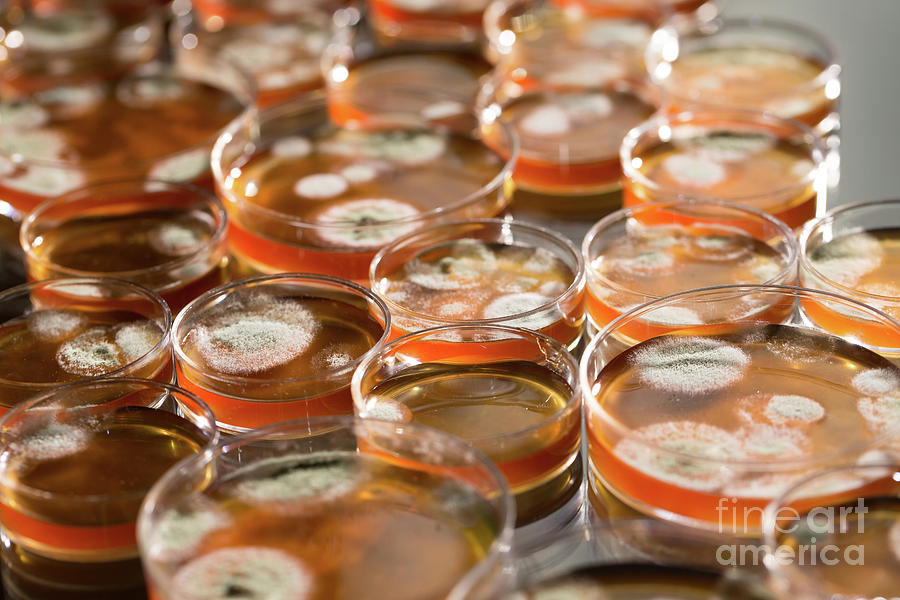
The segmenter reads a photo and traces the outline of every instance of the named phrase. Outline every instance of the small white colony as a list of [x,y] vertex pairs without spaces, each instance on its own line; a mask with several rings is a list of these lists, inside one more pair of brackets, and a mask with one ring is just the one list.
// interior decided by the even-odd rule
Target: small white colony
[[[783,270],[783,266],[780,261],[766,256],[756,255],[751,258],[740,265],[743,268],[748,270],[754,282],[764,283],[774,280]],[[743,282],[734,282],[738,284]]]
[[851,379],[851,384],[854,389],[862,394],[869,396],[874,396],[897,395],[900,391],[900,377],[894,369],[871,369],[859,372]]
[[455,318],[457,315],[464,314],[471,308],[469,303],[457,301],[455,302],[446,302],[439,305],[437,309],[437,315],[446,318]]
[[428,120],[439,120],[462,115],[467,111],[466,106],[459,102],[451,100],[440,100],[424,107],[420,112],[421,116]]
[[367,198],[349,200],[330,204],[314,215],[313,221],[323,226],[315,232],[321,242],[338,247],[365,249],[377,248],[416,228],[415,224],[402,221],[420,214],[420,210],[415,206],[407,202],[388,198]]
[[521,133],[529,136],[542,137],[556,137],[569,133],[572,127],[569,113],[561,105],[545,103],[538,106],[529,111],[518,123],[518,128]]
[[245,600],[303,600],[313,596],[314,575],[307,566],[285,551],[261,546],[236,546],[218,549],[190,560],[176,572],[171,584],[172,589],[178,590],[178,600],[227,600],[234,597],[234,590],[240,590],[240,597]]
[[557,281],[546,281],[539,286],[538,293],[548,298],[555,298],[561,295],[567,288],[564,282]]
[[227,512],[219,508],[216,503],[200,495],[190,497],[189,506],[180,506],[163,514],[153,529],[148,552],[149,556],[155,560],[179,561],[188,557],[211,532],[229,527],[231,523],[231,519]]
[[802,180],[808,177],[813,173],[815,166],[811,161],[804,159],[794,161],[790,169],[790,174]]
[[852,287],[856,285],[862,277],[875,270],[883,263],[884,250],[875,237],[865,233],[856,233],[839,237],[816,248],[811,255],[810,262],[815,269],[827,278],[841,285]]
[[391,161],[404,166],[418,166],[432,162],[444,154],[447,144],[446,136],[435,132],[401,130],[377,132],[376,133],[341,129],[329,137],[318,141],[316,145],[317,151],[322,154],[342,156],[346,158]]
[[702,156],[690,154],[671,154],[664,159],[662,163],[663,168],[669,176],[680,184],[688,187],[697,188],[711,187],[724,181],[727,177],[727,169],[721,164]]
[[93,435],[90,421],[69,423],[61,423],[53,421],[37,431],[29,432],[21,441],[16,443],[15,451],[27,460],[29,464],[35,461],[46,461],[63,458],[81,452],[87,445]]
[[737,478],[729,482],[720,490],[720,494],[725,497],[762,498],[772,498],[777,496],[797,481],[796,473],[784,473],[772,472],[766,473],[752,472],[754,473],[744,472]]
[[564,97],[561,101],[565,110],[571,118],[579,124],[588,123],[592,120],[601,119],[608,117],[614,112],[614,104],[612,100],[608,95],[601,93],[588,93],[586,94],[577,94]]
[[733,434],[741,443],[741,450],[748,458],[765,460],[780,457],[790,458],[804,456],[812,444],[808,435],[798,429],[759,423],[741,428]]
[[295,183],[293,190],[296,195],[303,197],[316,200],[330,199],[337,197],[345,193],[350,187],[348,182],[342,175],[333,173],[319,173],[304,176]]
[[638,278],[651,276],[656,277],[674,272],[676,264],[675,257],[664,249],[653,249],[637,253],[633,256],[608,258],[601,256],[592,263],[593,268],[601,273],[605,272],[618,274],[622,276]]
[[686,307],[674,305],[661,306],[641,316],[640,320],[653,324],[665,326],[687,326],[704,324],[705,320],[695,311]]
[[752,240],[744,231],[732,231],[724,230],[717,233],[709,233],[691,238],[689,247],[704,260],[728,262],[736,261],[742,258],[751,256],[753,249]]
[[349,365],[355,358],[349,353],[340,344],[329,344],[316,353],[311,359],[311,364],[318,369],[327,370],[338,369]]
[[579,129],[595,120],[605,118],[612,114],[614,107],[612,100],[604,93],[588,93],[564,96],[558,99],[541,103],[527,111],[518,122],[517,126],[520,134],[532,137],[559,137]]
[[815,349],[808,345],[795,343],[788,339],[774,339],[765,341],[769,352],[790,363],[797,364],[809,364],[821,361],[821,354]]
[[313,144],[308,138],[301,136],[288,136],[279,139],[272,144],[270,151],[273,156],[284,158],[303,158],[310,155],[314,148]]
[[825,409],[819,402],[807,397],[796,395],[773,395],[766,404],[763,414],[772,424],[781,425],[811,424],[822,420],[826,413]]
[[182,152],[160,160],[152,166],[148,174],[150,179],[172,182],[180,182],[191,181],[199,177],[210,169],[209,148],[197,148]]
[[[551,302],[553,299],[542,294],[534,292],[525,292],[504,295],[497,298],[485,307],[481,316],[485,319],[494,319],[518,315],[535,309]],[[505,322],[511,326],[532,329],[540,329],[553,323],[556,317],[553,311],[541,312],[516,318]]]
[[773,135],[753,132],[725,131],[717,131],[691,126],[681,126],[673,128],[672,134],[677,146],[707,160],[719,163],[728,163],[744,161],[755,155],[763,153],[775,147],[778,139]]
[[413,417],[412,412],[405,404],[386,397],[376,396],[367,399],[365,405],[362,416],[367,418],[371,418],[400,423],[406,423],[411,422]]
[[192,227],[182,223],[168,222],[154,227],[147,233],[150,244],[157,252],[174,257],[184,256],[192,253],[200,248],[206,237],[196,227]]
[[454,290],[478,287],[484,283],[484,279],[498,269],[497,255],[485,243],[472,239],[463,239],[455,241],[449,254],[434,262],[426,262],[416,259],[407,264],[405,269],[407,277],[413,284],[432,290]]
[[29,331],[39,338],[49,340],[58,340],[70,336],[84,327],[86,319],[83,315],[73,311],[62,309],[58,310],[49,309],[34,311],[28,315],[27,322]]
[[877,435],[883,433],[897,431],[900,426],[900,378],[895,371],[887,369],[870,369],[859,373],[852,379],[851,383],[855,390],[865,396],[857,399],[857,409],[862,416],[871,432]]
[[159,326],[154,322],[148,320],[124,324],[118,327],[114,335],[115,342],[127,361],[134,361],[145,355],[153,349],[163,336]]
[[766,104],[766,109],[782,118],[790,119],[800,117],[816,109],[822,105],[821,98],[816,94],[806,96],[801,95],[783,98],[777,98],[772,100]]
[[73,297],[98,298],[108,297],[106,291],[99,286],[91,284],[71,284],[67,283],[64,287],[64,293]]
[[535,273],[548,273],[555,269],[559,263],[559,259],[551,252],[543,248],[535,248],[523,265],[524,270]]
[[684,227],[680,225],[645,225],[636,219],[629,219],[626,223],[626,237],[634,238],[642,244],[646,244],[655,249],[662,250],[682,245],[684,237],[689,234],[688,230]]
[[333,499],[346,494],[358,486],[364,478],[364,474],[357,464],[353,453],[333,451],[310,454],[278,457],[259,462],[253,466],[254,471],[258,472],[236,483],[230,490],[230,494],[244,502],[256,504],[287,503],[310,499],[318,501]]
[[741,458],[741,441],[726,430],[703,423],[688,421],[670,421],[650,425],[636,430],[617,444],[613,450],[616,456],[647,475],[684,488],[701,491],[713,491],[726,484],[735,474],[722,462]]
[[414,166],[426,164],[432,162],[444,154],[447,144],[445,136],[436,133],[426,132],[412,132],[399,131],[370,134],[362,149],[363,155],[375,159],[381,159],[393,161],[408,166]]
[[[821,404],[807,397],[796,395],[763,395],[742,399],[737,408],[737,415],[747,424],[736,431],[734,435],[741,440],[743,453],[748,460],[768,460],[780,457],[801,457],[808,454],[812,446],[812,439],[807,431],[809,426],[825,418],[826,412]],[[722,491],[726,494],[761,497],[777,494],[796,477],[792,473],[745,473]]]
[[385,167],[372,163],[356,163],[343,168],[340,173],[348,182],[355,184],[361,184],[373,181],[377,178],[380,172]]

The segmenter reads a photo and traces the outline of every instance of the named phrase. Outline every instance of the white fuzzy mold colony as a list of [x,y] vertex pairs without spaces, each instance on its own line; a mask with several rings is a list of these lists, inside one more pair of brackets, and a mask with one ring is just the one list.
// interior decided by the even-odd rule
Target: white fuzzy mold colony
[[636,369],[638,380],[652,388],[667,392],[692,395],[703,394],[728,387],[743,378],[751,359],[738,346],[721,341],[698,337],[663,337],[641,348],[631,356],[632,366]]
[[162,332],[156,321],[142,320],[109,326],[103,325],[88,327],[88,317],[65,311],[50,310],[33,312],[28,319],[29,329],[40,339],[61,342],[56,352],[57,365],[65,372],[85,377],[92,377],[105,374],[123,367],[143,357],[155,347],[162,338]]
[[405,220],[420,214],[419,209],[410,203],[388,198],[357,199],[331,203],[314,215],[313,220],[322,227],[315,233],[321,240],[329,245],[349,248],[368,249],[377,248],[414,229],[416,225]]
[[875,237],[865,233],[857,233],[839,237],[816,248],[811,254],[810,261],[817,271],[830,280],[841,285],[852,287],[856,285],[862,277],[877,269],[883,263],[884,249]]
[[150,179],[172,182],[187,182],[198,178],[209,170],[210,166],[209,149],[205,148],[198,148],[192,150],[181,152],[161,160],[152,166],[148,175]]
[[185,223],[167,222],[153,227],[148,233],[148,238],[151,246],[159,253],[174,257],[185,256],[199,249],[203,242],[208,239],[203,230]]
[[308,138],[300,136],[288,136],[279,139],[272,144],[271,151],[273,156],[285,158],[303,158],[310,155],[313,150],[313,144]]
[[71,335],[83,328],[87,320],[85,316],[73,311],[63,309],[57,310],[50,309],[34,311],[27,316],[28,329],[39,339],[52,340],[57,340]]
[[93,434],[90,419],[80,422],[66,423],[52,422],[36,431],[29,432],[21,441],[16,443],[16,451],[29,463],[59,459],[79,453],[86,447]]
[[711,187],[724,181],[727,177],[727,171],[724,166],[705,157],[688,154],[672,154],[663,160],[662,167],[670,177],[682,185],[697,188]]
[[371,397],[366,400],[365,407],[362,416],[377,419],[394,422],[405,423],[412,421],[412,411],[404,404],[389,398],[379,397]]
[[448,320],[465,321],[517,317],[507,324],[539,330],[560,317],[560,310],[549,310],[533,315],[518,316],[542,306],[552,305],[572,284],[572,273],[566,264],[553,252],[544,248],[512,244],[494,244],[471,238],[465,238],[429,247],[407,262],[397,272],[382,280],[384,294],[408,310]]
[[256,504],[287,503],[309,499],[319,501],[336,498],[354,489],[364,477],[354,455],[346,452],[320,452],[314,454],[279,457],[254,465],[255,473],[240,481],[233,486],[229,493],[245,502]]
[[204,362],[216,371],[230,375],[253,375],[290,362],[305,352],[312,343],[319,328],[319,323],[312,311],[295,301],[258,295],[246,302],[217,311],[197,325],[191,332],[197,351]]
[[[312,597],[314,576],[307,566],[291,555],[281,550],[259,546],[238,546],[218,549],[193,559],[178,570],[172,580],[171,588],[177,590],[177,600],[230,600],[236,597],[246,600],[304,600]],[[239,590],[237,597],[234,591]]]
[[871,369],[859,372],[851,381],[854,389],[865,396],[858,399],[857,408],[870,430],[875,434],[897,431],[900,427],[900,377],[895,371],[886,369]]
[[320,173],[305,176],[298,180],[294,186],[294,193],[302,197],[319,200],[333,198],[339,196],[344,193],[349,189],[349,183],[342,175],[330,173]]
[[730,479],[731,473],[725,461],[737,459],[740,455],[741,441],[726,430],[711,425],[687,421],[677,421],[654,424],[637,430],[616,445],[614,451],[619,458],[648,475],[678,486],[701,491],[712,491],[719,488]]

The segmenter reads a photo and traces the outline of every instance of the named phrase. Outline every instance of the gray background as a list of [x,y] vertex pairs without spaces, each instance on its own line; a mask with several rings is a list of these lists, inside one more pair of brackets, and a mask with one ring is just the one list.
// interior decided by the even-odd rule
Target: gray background
[[[852,202],[900,197],[900,0],[719,0],[722,16],[765,16],[798,23],[819,31],[832,41],[843,69],[841,74],[842,90],[839,107],[842,122],[841,139],[841,179],[837,190],[829,190],[826,208]],[[514,200],[511,213],[515,218],[540,224],[560,232],[580,247],[584,235],[598,219],[621,205],[617,197],[614,203],[603,206],[602,210],[576,214],[563,211],[545,200],[534,206]],[[515,198],[523,197],[520,190]]]
[[801,23],[818,30],[830,38],[837,49],[839,62],[843,65],[840,110],[842,122],[841,145],[841,178],[837,198],[829,198],[828,207],[843,203],[884,198],[900,197],[900,44],[900,0],[721,0],[724,16],[742,16],[761,15],[777,17]]

